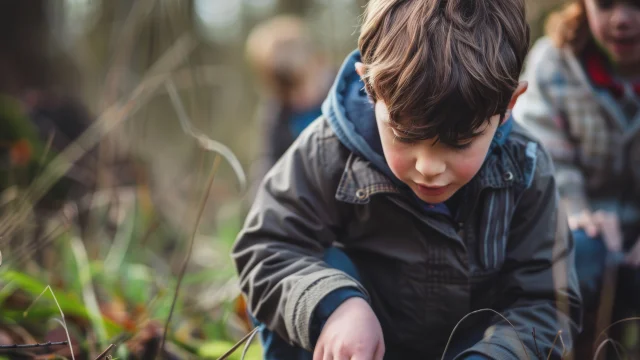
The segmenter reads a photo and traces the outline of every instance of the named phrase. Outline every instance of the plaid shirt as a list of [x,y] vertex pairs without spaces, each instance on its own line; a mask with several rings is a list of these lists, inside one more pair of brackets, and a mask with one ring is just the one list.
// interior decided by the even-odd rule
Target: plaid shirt
[[618,213],[623,226],[640,224],[640,111],[630,118],[622,111],[619,97],[609,88],[595,85],[593,72],[586,72],[582,61],[569,50],[556,48],[547,37],[536,42],[530,53],[523,79],[528,81],[530,87],[519,99],[513,113],[516,120],[520,122],[540,140],[552,155],[556,168],[556,176],[560,193],[568,205],[569,210],[572,214],[586,209],[611,211]]

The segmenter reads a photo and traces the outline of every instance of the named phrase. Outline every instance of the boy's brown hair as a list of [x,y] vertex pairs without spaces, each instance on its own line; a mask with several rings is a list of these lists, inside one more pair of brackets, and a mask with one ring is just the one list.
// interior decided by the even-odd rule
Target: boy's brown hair
[[546,32],[556,47],[560,48],[567,47],[577,53],[581,52],[587,44],[591,38],[585,7],[584,0],[574,0],[560,10],[555,12],[550,15],[546,24]]
[[365,86],[374,101],[383,100],[388,107],[392,126],[402,131],[406,136],[418,139],[434,138],[447,143],[453,143],[473,137],[481,126],[493,115],[505,113],[512,94],[516,88],[523,63],[529,47],[529,28],[526,22],[524,0],[371,0],[366,7],[359,43],[359,48],[366,71]]

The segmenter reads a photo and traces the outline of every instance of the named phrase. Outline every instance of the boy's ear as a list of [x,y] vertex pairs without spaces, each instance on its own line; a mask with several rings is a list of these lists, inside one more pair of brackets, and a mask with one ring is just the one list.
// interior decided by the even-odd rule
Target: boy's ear
[[527,90],[528,86],[528,82],[526,81],[520,81],[516,89],[513,93],[510,102],[509,102],[507,110],[512,110],[515,105],[518,98]]
[[356,62],[355,65],[355,69],[359,76],[362,78],[365,76],[366,72],[366,70],[364,64],[360,62]]

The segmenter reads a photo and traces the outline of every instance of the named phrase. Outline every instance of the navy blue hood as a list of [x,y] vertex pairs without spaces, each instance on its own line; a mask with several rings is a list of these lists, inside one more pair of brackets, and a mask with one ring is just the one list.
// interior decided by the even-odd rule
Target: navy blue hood
[[351,151],[368,160],[375,168],[383,173],[395,182],[398,182],[385,160],[375,118],[374,105],[368,97],[364,89],[364,84],[355,69],[355,63],[361,61],[360,53],[357,49],[349,55],[343,64],[325,102],[322,107],[323,114],[341,142]]

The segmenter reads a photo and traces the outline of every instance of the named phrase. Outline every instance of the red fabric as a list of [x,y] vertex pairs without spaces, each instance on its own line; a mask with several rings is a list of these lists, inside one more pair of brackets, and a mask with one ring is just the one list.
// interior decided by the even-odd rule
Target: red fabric
[[[624,96],[624,89],[623,85],[614,79],[602,55],[594,51],[593,51],[586,54],[586,69],[589,77],[595,86],[607,89],[612,93],[612,95],[618,98]],[[633,83],[633,88],[636,94],[640,95],[640,82]]]

